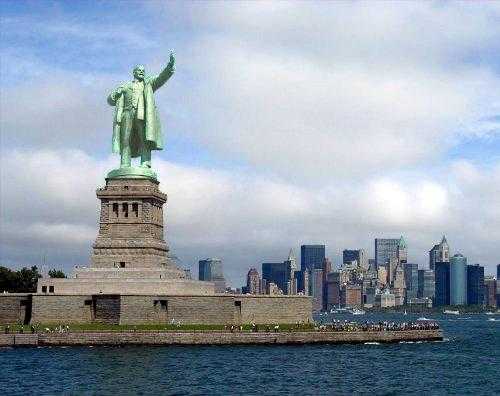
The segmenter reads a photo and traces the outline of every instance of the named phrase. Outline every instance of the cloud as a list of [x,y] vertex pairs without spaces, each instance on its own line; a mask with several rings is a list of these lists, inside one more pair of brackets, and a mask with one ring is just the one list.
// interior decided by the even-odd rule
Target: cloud
[[[189,9],[189,22],[194,34],[187,48],[181,50],[179,70],[196,77],[196,89],[181,94],[182,106],[197,117],[187,119],[182,125],[186,132],[215,152],[248,161],[255,167],[269,169],[285,176],[321,180],[343,176],[352,177],[385,170],[390,167],[411,166],[427,161],[433,162],[462,137],[488,129],[488,133],[499,133],[484,121],[500,111],[500,105],[496,93],[500,87],[500,80],[490,53],[499,48],[500,29],[496,21],[500,12],[496,6],[480,9],[476,7],[426,4],[393,4],[383,8],[371,3],[302,4],[284,3],[274,6],[240,3],[229,7],[211,6]],[[168,19],[170,9],[167,4],[164,17]]]
[[[496,169],[483,170],[464,163],[452,165],[447,183],[425,177],[408,184],[396,178],[369,180],[350,185],[307,188],[238,170],[225,171],[180,165],[156,158],[155,166],[160,176],[162,190],[167,192],[169,198],[164,210],[167,240],[184,265],[195,270],[198,259],[216,255],[223,259],[226,275],[236,285],[241,284],[248,268],[267,260],[283,260],[290,247],[298,248],[301,243],[326,243],[331,256],[338,265],[342,248],[363,247],[373,254],[373,238],[406,236],[410,247],[410,258],[423,266],[427,264],[427,252],[445,231],[454,251],[459,250],[472,260],[491,265],[497,260],[495,247],[500,235],[494,220],[500,213],[500,206],[495,203],[500,179],[500,163]],[[95,194],[96,187],[104,183],[104,174],[116,165],[116,159],[97,160],[76,149],[70,152],[41,150],[2,153],[2,162],[9,165],[1,172],[1,261],[14,265],[37,264],[43,252],[49,262],[68,270],[74,265],[88,263],[92,242],[97,234],[98,204]],[[15,171],[23,163],[23,172]]]
[[370,2],[302,3],[150,3],[106,15],[106,23],[96,24],[91,13],[53,12],[48,24],[35,14],[12,17],[3,26],[0,110],[1,152],[1,260],[12,265],[36,264],[45,253],[52,263],[66,267],[87,262],[96,230],[98,206],[94,191],[117,160],[109,157],[112,110],[104,101],[110,89],[129,77],[131,65],[142,60],[153,73],[165,64],[169,48],[177,49],[177,73],[155,97],[167,139],[166,158],[176,157],[171,146],[185,144],[184,150],[204,166],[153,158],[163,189],[170,195],[166,210],[167,240],[188,267],[204,256],[222,256],[228,277],[239,285],[247,268],[263,261],[284,259],[290,247],[309,242],[324,242],[336,263],[343,248],[363,247],[372,252],[374,237],[408,237],[411,259],[425,265],[427,252],[445,232],[455,252],[459,250],[471,259],[490,266],[498,262],[498,204],[500,169],[489,161],[451,161],[446,152],[457,144],[490,138],[498,133],[500,66],[496,55],[500,49],[499,6],[489,2],[479,7],[466,3],[387,3],[383,8]]

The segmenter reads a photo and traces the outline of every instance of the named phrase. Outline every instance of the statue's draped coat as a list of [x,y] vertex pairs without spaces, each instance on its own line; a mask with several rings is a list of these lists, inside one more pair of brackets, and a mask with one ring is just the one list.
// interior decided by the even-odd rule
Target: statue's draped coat
[[[173,75],[173,70],[167,66],[157,77],[148,77],[144,79],[144,117],[146,142],[151,150],[163,150],[163,141],[161,129],[161,125],[153,93],[165,83]],[[115,106],[115,112],[113,126],[112,149],[113,153],[121,153],[121,135],[120,130],[122,117],[124,109],[124,95],[119,92],[124,89],[129,89],[133,82],[129,82],[122,85],[111,93],[108,97],[108,104]],[[130,143],[132,157],[139,157],[141,154],[140,140],[135,135]]]

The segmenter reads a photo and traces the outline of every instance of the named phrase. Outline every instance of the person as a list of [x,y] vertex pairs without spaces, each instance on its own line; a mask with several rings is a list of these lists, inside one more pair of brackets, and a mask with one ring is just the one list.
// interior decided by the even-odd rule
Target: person
[[141,157],[140,167],[151,168],[151,150],[163,150],[163,140],[161,134],[161,126],[154,99],[153,93],[162,86],[175,72],[175,58],[171,52],[169,62],[162,72],[154,77],[146,77],[144,65],[137,65],[133,70],[134,80],[123,84],[111,92],[108,97],[108,104],[115,107],[112,145],[113,153],[120,153],[120,168],[131,167],[131,158]]

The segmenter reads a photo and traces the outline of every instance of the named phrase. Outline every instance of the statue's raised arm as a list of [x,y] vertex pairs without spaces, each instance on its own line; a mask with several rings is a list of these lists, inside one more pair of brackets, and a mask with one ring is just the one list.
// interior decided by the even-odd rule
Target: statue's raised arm
[[156,76],[152,78],[151,84],[153,91],[155,91],[159,88],[174,74],[175,70],[175,57],[173,52],[170,53],[169,61],[166,67]]
[[[134,79],[119,86],[109,94],[107,100],[110,106],[115,106],[115,112],[113,134],[113,153],[120,153],[121,159],[120,168],[109,173],[107,177],[120,177],[141,176],[155,178],[155,174],[151,170],[151,150],[163,150],[163,142],[160,121],[153,93],[164,84],[175,73],[175,57],[171,51],[168,64],[157,76],[147,77],[143,65],[137,65],[133,70]],[[133,167],[130,160],[136,157],[141,157],[140,167]]]

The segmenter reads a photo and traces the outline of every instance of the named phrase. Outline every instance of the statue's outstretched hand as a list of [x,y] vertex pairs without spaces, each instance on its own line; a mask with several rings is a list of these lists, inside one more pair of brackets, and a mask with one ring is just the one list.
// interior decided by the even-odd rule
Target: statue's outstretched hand
[[168,67],[171,71],[175,71],[175,57],[173,52],[170,52],[169,63],[168,62]]

